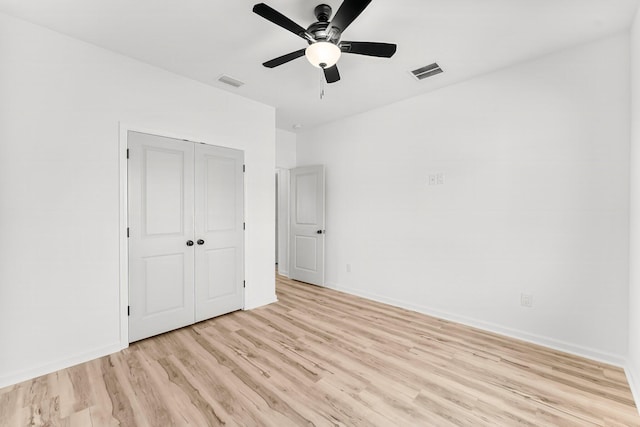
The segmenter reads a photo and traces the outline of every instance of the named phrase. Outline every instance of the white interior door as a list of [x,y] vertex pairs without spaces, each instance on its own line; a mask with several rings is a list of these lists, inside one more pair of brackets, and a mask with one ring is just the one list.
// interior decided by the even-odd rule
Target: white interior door
[[128,137],[129,156],[128,167],[129,272],[130,294],[129,340],[134,341],[194,323],[194,294],[193,290],[195,245],[187,246],[187,242],[193,240],[194,226],[193,222],[194,212],[194,183],[193,143],[130,131]]
[[325,215],[324,166],[310,166],[292,169],[290,173],[290,196],[291,200],[290,225],[290,248],[289,277],[303,282],[324,286],[324,263]]
[[244,180],[242,151],[135,132],[128,132],[128,147],[129,307],[129,341],[132,342],[243,308],[244,302]]
[[195,146],[195,191],[196,195],[195,226],[196,245],[195,278],[196,322],[243,308],[244,301],[243,252],[244,243],[243,162],[243,151],[201,144]]

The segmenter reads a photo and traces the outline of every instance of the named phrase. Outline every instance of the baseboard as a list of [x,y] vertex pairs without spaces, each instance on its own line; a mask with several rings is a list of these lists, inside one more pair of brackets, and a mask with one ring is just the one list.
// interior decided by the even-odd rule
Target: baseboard
[[332,282],[325,282],[324,287],[326,287],[332,289],[341,291],[346,293],[350,293],[346,291],[342,291],[341,289],[339,289],[338,285]]
[[278,302],[276,295],[273,295],[273,297],[259,302],[258,303],[254,303],[250,305],[245,306],[243,310],[251,310],[264,306]]
[[640,371],[637,366],[632,360],[628,360],[625,368],[625,372],[637,409],[640,415]]
[[548,337],[542,336],[484,321],[467,317],[421,305],[415,304],[378,295],[357,289],[340,286],[333,283],[327,286],[339,291],[364,298],[417,312],[442,319],[451,321],[516,339],[528,342],[589,359],[623,368],[626,364],[625,357],[578,345]]
[[288,278],[289,276],[289,274],[288,270],[280,269],[278,269],[278,273],[277,274]]
[[10,374],[0,377],[0,389],[9,386],[60,370],[64,369],[86,362],[111,354],[121,351],[123,348],[119,342],[114,344],[68,358],[61,359],[57,361],[48,363],[34,368]]

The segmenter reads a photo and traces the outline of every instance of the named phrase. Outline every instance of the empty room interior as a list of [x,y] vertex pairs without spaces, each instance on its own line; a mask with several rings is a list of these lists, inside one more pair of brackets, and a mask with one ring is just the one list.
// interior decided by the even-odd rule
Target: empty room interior
[[640,19],[639,0],[329,0],[321,1],[121,0],[0,0],[0,426],[330,426],[640,426]]

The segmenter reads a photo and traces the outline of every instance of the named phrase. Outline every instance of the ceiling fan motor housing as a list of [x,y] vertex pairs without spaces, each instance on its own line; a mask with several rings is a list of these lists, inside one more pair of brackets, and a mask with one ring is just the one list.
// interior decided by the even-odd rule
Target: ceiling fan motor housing
[[[339,40],[341,33],[337,28],[333,28],[328,32],[326,31],[330,24],[329,19],[331,16],[332,10],[330,6],[325,4],[320,4],[314,9],[314,13],[318,21],[312,24],[307,28],[307,32],[313,36],[314,40],[319,41],[325,41],[337,44]],[[313,42],[309,41],[310,45]]]
[[328,34],[326,30],[329,24],[328,22],[320,22],[320,21],[312,24],[307,28],[307,32],[313,36],[314,40],[319,41],[329,41],[331,34]]

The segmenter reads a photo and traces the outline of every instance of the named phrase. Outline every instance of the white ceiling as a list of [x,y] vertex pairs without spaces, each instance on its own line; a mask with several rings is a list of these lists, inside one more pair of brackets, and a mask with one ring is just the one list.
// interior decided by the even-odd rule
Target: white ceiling
[[[345,32],[343,40],[389,42],[398,44],[398,51],[392,59],[384,59],[355,55],[343,55],[338,64],[342,80],[325,88],[326,96],[320,101],[322,74],[302,58],[273,69],[263,68],[262,62],[307,46],[302,39],[252,13],[252,6],[261,0],[0,0],[0,11],[199,81],[277,107],[277,127],[288,130],[300,123],[304,129],[420,94],[493,70],[628,29],[639,0],[375,0]],[[314,21],[313,9],[322,0],[265,0],[269,5],[305,27]],[[421,82],[415,81],[408,71],[437,61],[446,72]],[[222,73],[246,83],[241,88],[235,89],[216,81]],[[336,12],[342,0],[325,0]]]

